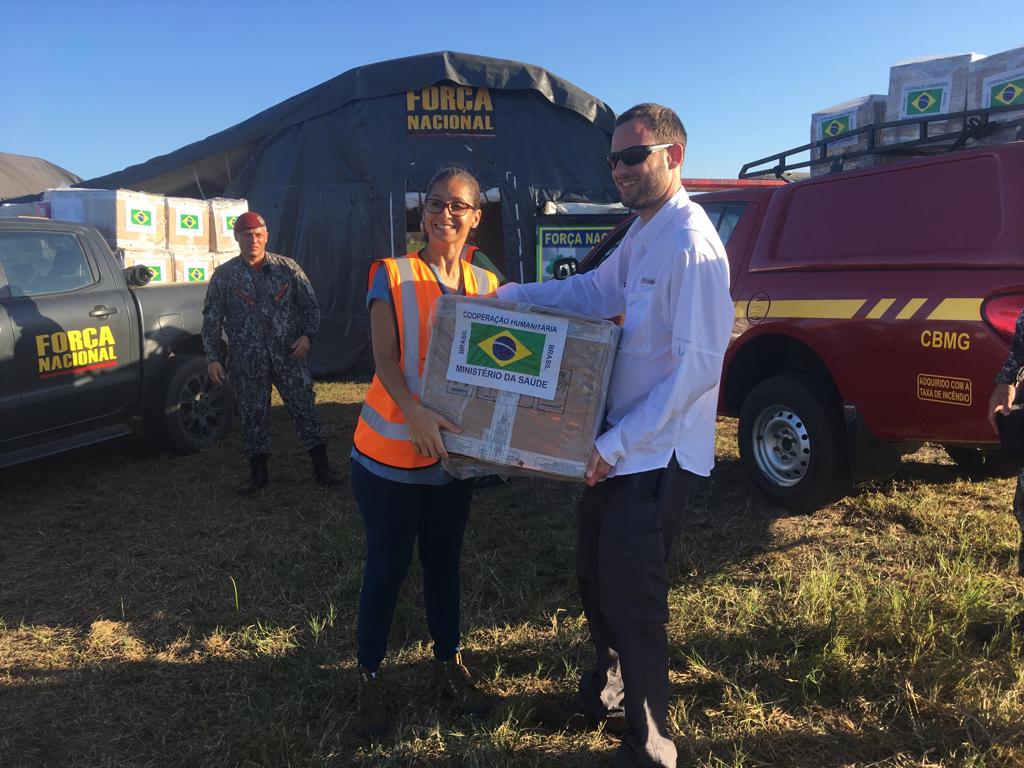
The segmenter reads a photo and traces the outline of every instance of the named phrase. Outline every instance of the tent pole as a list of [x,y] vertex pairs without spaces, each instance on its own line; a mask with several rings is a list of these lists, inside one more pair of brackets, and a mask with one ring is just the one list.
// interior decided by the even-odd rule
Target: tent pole
[[395,227],[393,209],[393,194],[389,194],[389,211],[390,233],[390,254],[392,258],[395,258],[395,252],[394,229]]

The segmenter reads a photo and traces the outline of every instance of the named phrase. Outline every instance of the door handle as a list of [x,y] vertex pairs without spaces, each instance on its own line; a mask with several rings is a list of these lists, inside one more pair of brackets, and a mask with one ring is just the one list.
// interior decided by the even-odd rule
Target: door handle
[[118,313],[117,307],[109,307],[98,305],[88,313],[90,317],[106,317]]

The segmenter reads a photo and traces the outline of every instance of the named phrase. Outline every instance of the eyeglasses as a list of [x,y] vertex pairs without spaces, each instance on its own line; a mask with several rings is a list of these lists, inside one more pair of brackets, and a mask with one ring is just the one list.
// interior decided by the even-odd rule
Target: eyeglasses
[[450,213],[453,217],[461,217],[465,215],[470,211],[475,209],[475,207],[463,201],[457,200],[444,201],[438,198],[427,198],[424,205],[426,212],[433,214],[440,214],[447,208]]
[[641,163],[654,152],[673,146],[672,142],[652,145],[639,145],[627,148],[617,152],[611,152],[606,155],[607,162],[611,170],[615,170],[617,165],[620,160],[627,166],[635,166]]

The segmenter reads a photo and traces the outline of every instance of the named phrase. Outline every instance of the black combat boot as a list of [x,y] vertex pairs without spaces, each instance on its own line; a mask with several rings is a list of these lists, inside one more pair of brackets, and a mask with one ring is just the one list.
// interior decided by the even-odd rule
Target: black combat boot
[[326,444],[322,443],[309,450],[313,466],[315,482],[320,486],[326,488],[332,488],[340,486],[342,482],[338,476],[331,470],[328,461]]
[[247,482],[238,489],[238,494],[242,496],[251,496],[266,486],[269,482],[268,467],[268,454],[257,454],[249,457],[250,477]]

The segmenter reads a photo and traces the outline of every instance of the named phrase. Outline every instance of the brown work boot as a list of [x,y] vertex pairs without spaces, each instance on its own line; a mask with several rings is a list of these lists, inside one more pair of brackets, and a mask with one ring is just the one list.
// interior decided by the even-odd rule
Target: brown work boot
[[594,731],[603,725],[605,733],[621,736],[627,729],[624,712],[620,711],[601,715],[584,710],[578,696],[571,698],[550,698],[540,701],[535,707],[535,718],[543,725],[551,730],[575,732]]
[[463,665],[461,653],[457,652],[453,659],[445,662],[436,662],[434,682],[440,698],[452,702],[453,711],[463,715],[487,715],[494,705],[490,697],[478,688],[469,670]]
[[386,685],[380,672],[372,673],[363,667],[359,667],[360,680],[357,698],[357,708],[355,720],[355,726],[358,733],[365,738],[380,738],[387,734],[391,727],[391,709]]

